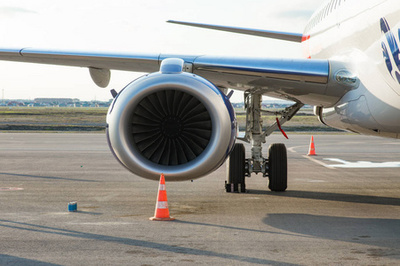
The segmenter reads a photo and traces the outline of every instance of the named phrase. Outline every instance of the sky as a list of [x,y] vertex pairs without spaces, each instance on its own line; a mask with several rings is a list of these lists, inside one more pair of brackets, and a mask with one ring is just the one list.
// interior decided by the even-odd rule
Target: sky
[[[0,8],[0,48],[17,48],[30,47],[34,48],[113,52],[136,53],[140,52],[186,54],[200,54],[234,56],[298,58],[302,56],[300,44],[251,36],[188,27],[167,23],[166,20],[175,20],[291,32],[302,33],[309,18],[322,2],[318,0],[241,0],[115,0],[111,1],[97,0],[71,0],[67,1],[55,0],[1,0]],[[110,84],[106,89],[97,87],[91,80],[88,69],[82,68],[9,62],[0,61],[0,91],[5,99],[64,98],[78,98],[82,100],[107,100],[111,98],[110,89],[120,90],[131,81],[144,73],[112,71]],[[232,102],[240,101],[243,93],[235,91]]]

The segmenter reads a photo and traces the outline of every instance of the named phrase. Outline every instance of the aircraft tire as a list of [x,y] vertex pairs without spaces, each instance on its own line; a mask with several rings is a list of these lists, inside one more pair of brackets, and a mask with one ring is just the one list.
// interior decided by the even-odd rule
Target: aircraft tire
[[287,188],[287,153],[285,145],[281,143],[275,143],[269,146],[269,151],[268,166],[269,186],[269,190],[277,192],[284,192]]
[[227,180],[225,183],[225,188],[226,192],[246,192],[245,185],[245,146],[241,143],[236,143],[227,161]]

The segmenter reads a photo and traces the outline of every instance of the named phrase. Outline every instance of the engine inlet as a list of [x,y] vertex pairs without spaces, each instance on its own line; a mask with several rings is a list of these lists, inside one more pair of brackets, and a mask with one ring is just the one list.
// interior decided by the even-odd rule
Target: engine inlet
[[153,93],[143,98],[132,112],[131,121],[132,142],[141,155],[147,159],[157,164],[169,166],[179,165],[187,163],[193,160],[201,154],[206,148],[211,138],[212,132],[212,122],[208,111],[204,105],[196,98],[190,94],[179,90],[169,89]]

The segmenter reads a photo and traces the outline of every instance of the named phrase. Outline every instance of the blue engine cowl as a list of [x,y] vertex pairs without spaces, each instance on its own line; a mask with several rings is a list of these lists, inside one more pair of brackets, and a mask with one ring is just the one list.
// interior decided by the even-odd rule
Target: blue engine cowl
[[233,108],[228,99],[214,84],[197,75],[182,72],[178,73],[166,73],[158,72],[146,75],[132,82],[123,89],[114,100],[107,115],[107,135],[110,147],[116,158],[129,170],[135,174],[148,179],[158,180],[161,173],[165,173],[166,180],[173,181],[191,180],[206,175],[219,167],[225,160],[231,151],[236,140],[236,121]]

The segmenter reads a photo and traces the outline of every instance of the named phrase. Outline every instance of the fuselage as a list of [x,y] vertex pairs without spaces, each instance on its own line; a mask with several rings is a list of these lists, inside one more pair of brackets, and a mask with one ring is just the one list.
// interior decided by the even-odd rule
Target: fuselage
[[389,137],[400,138],[400,60],[399,56],[400,20],[400,5],[398,0],[332,0],[327,2],[319,9],[312,16],[305,30],[306,39],[303,43],[306,56],[313,59],[321,58],[343,62],[347,69],[351,71],[360,81],[357,88],[349,92],[332,108],[324,109],[320,117],[322,121],[331,126],[360,133]]

